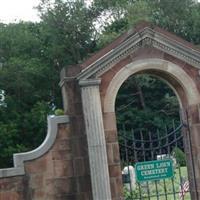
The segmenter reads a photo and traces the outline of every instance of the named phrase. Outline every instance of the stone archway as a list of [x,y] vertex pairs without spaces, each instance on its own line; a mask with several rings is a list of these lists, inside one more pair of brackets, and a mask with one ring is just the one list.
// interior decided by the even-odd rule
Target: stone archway
[[[120,86],[130,75],[145,72],[158,76],[167,82],[173,89],[178,96],[181,107],[187,110],[189,121],[190,133],[191,137],[185,137],[188,147],[188,157],[192,199],[197,200],[200,198],[200,172],[199,174],[200,164],[199,159],[192,159],[190,151],[195,158],[200,158],[198,151],[200,147],[200,136],[199,132],[200,122],[200,112],[199,108],[200,98],[200,80],[199,76],[200,62],[200,51],[189,43],[157,27],[153,27],[148,24],[140,24],[137,28],[126,33],[120,37],[115,41],[83,63],[75,68],[68,69],[63,71],[61,83],[66,114],[77,116],[77,109],[81,107],[83,111],[78,114],[84,118],[84,127],[81,128],[86,132],[92,194],[92,198],[100,200],[117,200],[122,199],[122,183],[119,152],[119,147],[117,137],[116,121],[114,107],[116,94]],[[80,102],[82,106],[77,108],[76,104],[80,106]],[[76,119],[75,123],[80,123]]]
[[[106,94],[104,100],[104,112],[114,112],[115,108],[115,101],[117,93],[119,89],[126,79],[131,75],[143,72],[147,72],[155,75],[165,80],[171,87],[177,95],[179,101],[181,106],[185,105],[194,105],[200,103],[200,96],[194,81],[192,79],[186,72],[177,65],[171,62],[165,60],[154,58],[149,59],[145,59],[136,61],[129,64],[122,68],[112,79],[107,89]],[[190,85],[190,87],[187,86]]]
[[[111,130],[108,131],[108,126],[106,125],[109,121],[109,125],[114,133],[118,131],[115,124],[115,102],[118,91],[122,84],[132,75],[140,73],[146,73],[157,76],[165,81],[173,90],[177,96],[179,101],[180,106],[182,110],[198,106],[200,99],[199,93],[197,87],[192,79],[183,69],[176,65],[170,62],[165,60],[152,58],[153,59],[148,59],[138,60],[127,65],[117,72],[114,77],[110,81],[108,86],[106,89],[105,95],[103,98],[103,110],[105,126],[105,134],[109,135]],[[193,165],[197,166],[199,164],[195,162],[192,152],[189,135],[185,134],[186,147],[186,151],[188,163],[190,163],[189,167],[189,171],[190,183],[194,186],[194,190],[192,190],[192,199],[198,199],[196,192],[197,182],[195,178],[197,172],[193,171]],[[196,124],[189,123],[191,128],[196,126]],[[107,156],[111,158],[115,154]],[[186,115],[183,112],[182,115]],[[184,119],[187,116],[183,116]],[[193,131],[191,134],[193,135]],[[117,139],[115,142],[117,143]],[[111,167],[111,171],[113,170]],[[190,87],[187,86],[190,85]]]

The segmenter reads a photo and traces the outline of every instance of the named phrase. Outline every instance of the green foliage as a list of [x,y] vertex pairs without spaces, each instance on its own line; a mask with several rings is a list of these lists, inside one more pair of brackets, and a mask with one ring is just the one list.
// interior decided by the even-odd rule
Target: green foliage
[[[42,41],[41,28],[39,24],[27,23],[23,23],[16,24],[0,25],[0,50],[1,54],[0,61],[2,63],[2,67],[0,71],[0,86],[5,92],[5,102],[6,106],[0,106],[0,132],[1,136],[0,143],[1,148],[0,149],[0,167],[12,166],[12,154],[16,152],[27,151],[39,146],[45,137],[46,131],[46,120],[47,114],[51,112],[50,103],[52,98],[52,94],[56,94],[54,86],[58,84],[58,73],[53,72],[49,67],[42,54],[44,46]],[[60,102],[59,95],[57,102]]]
[[123,19],[116,20],[111,24],[105,27],[98,39],[97,44],[98,48],[101,49],[101,48],[106,46],[109,42],[110,43],[126,30],[127,25],[128,27],[128,22],[126,18],[121,18]]
[[0,61],[1,65],[0,74],[0,89],[5,90],[6,96],[5,102],[7,106],[0,106],[0,133],[2,138],[0,140],[0,167],[11,167],[12,155],[15,152],[25,151],[33,149],[41,144],[46,134],[46,123],[47,115],[52,114],[54,109],[61,106],[61,100],[60,89],[58,85],[59,81],[59,75],[61,68],[68,64],[74,64],[78,63],[86,57],[89,53],[94,51],[95,47],[95,32],[93,22],[96,16],[96,12],[86,7],[82,1],[67,2],[56,0],[54,4],[49,1],[43,0],[39,6],[42,20],[40,23],[22,22],[15,24],[0,24]]
[[186,166],[186,157],[185,153],[179,148],[177,147],[173,149],[172,154],[173,155],[175,156],[177,163],[181,166]]
[[139,189],[137,184],[136,187],[131,193],[126,187],[123,188],[123,192],[125,200],[130,200],[134,199],[139,198],[139,193],[140,195]]
[[1,167],[5,167],[12,166],[12,162],[13,162],[12,158],[12,154],[15,152],[16,153],[21,151],[25,151],[28,149],[22,144],[20,144],[20,140],[19,136],[17,132],[17,124],[11,123],[5,124],[1,122],[0,123],[1,130],[0,133],[0,159]]
[[48,0],[42,1],[38,8],[40,11],[43,22],[43,28],[45,33],[45,37],[48,48],[46,50],[47,55],[51,55],[50,61],[59,69],[60,69],[66,65],[76,64],[83,60],[89,53],[93,52],[95,45],[95,31],[93,23],[95,19],[97,14],[91,9],[87,7],[84,1],[67,1],[55,0],[53,4]]
[[174,119],[177,126],[180,122],[179,115],[179,105],[176,97],[171,88],[166,84],[160,80],[152,76],[146,74],[144,75],[139,75],[131,77],[122,85],[120,89],[116,101],[117,121],[120,128],[124,123],[128,129],[132,128],[136,131],[137,130],[143,130],[154,131],[158,129],[164,132],[167,125],[168,129],[172,128],[172,119]]
[[152,21],[151,16],[152,10],[150,9],[152,9],[148,2],[143,0],[138,0],[140,1],[136,1],[133,5],[132,3],[128,8],[127,6],[127,18],[129,23],[129,27],[131,27],[131,28],[137,24],[141,21]]
[[[153,3],[152,9],[153,23],[168,30],[173,32],[189,41],[196,43],[200,42],[198,38],[194,38],[193,35],[197,33],[196,30],[194,31],[193,27],[196,27],[196,24],[199,23],[199,14],[197,14],[197,12],[199,13],[200,9],[199,4],[193,4],[195,3],[191,0],[185,0],[181,1],[177,0],[165,0],[163,1],[153,0],[152,5]],[[192,27],[193,31],[190,31]]]
[[[5,102],[7,106],[0,106],[0,167],[11,166],[11,153],[29,150],[34,148],[40,144],[44,138],[46,133],[46,118],[48,114],[52,114],[52,110],[61,106],[61,98],[60,89],[58,86],[60,69],[68,65],[73,65],[81,62],[93,52],[109,43],[129,28],[133,26],[139,21],[144,19],[173,32],[196,44],[200,44],[200,4],[195,4],[189,0],[185,0],[181,1],[177,0],[170,1],[166,0],[161,1],[157,0],[112,0],[108,1],[94,0],[91,6],[87,7],[83,0],[68,1],[66,0],[41,0],[40,5],[38,7],[41,17],[41,23],[22,22],[15,24],[0,24],[0,89],[5,91]],[[160,82],[153,79],[149,75],[129,80],[127,85],[120,90],[117,104],[118,120],[119,124],[125,122],[129,125],[141,127],[161,127],[165,123],[169,124],[169,119],[173,117],[178,120],[177,111],[177,101],[175,96]],[[136,92],[142,89],[143,99]],[[108,14],[110,16],[106,23],[104,19]],[[158,101],[152,101],[156,97]],[[99,30],[95,24],[98,24]]]
[[[120,29],[111,32],[110,34],[114,33],[112,37],[116,37],[118,32],[119,33],[123,30],[127,30],[134,27],[140,21],[144,20],[170,31],[178,35],[195,44],[200,44],[200,40],[198,36],[200,27],[200,4],[196,3],[192,0],[185,0],[181,1],[177,0],[136,0],[128,1],[124,0],[112,1],[103,1],[95,0],[96,5],[100,6],[103,11],[113,17],[114,21],[110,20],[110,23],[106,23],[105,29],[115,23],[119,21],[125,21],[128,23],[122,23]],[[119,12],[120,14],[115,15]],[[101,38],[105,35],[103,34]],[[104,36],[107,37],[107,34]],[[106,41],[110,42],[109,40]]]
[[[22,152],[34,149],[40,145],[44,139],[46,134],[46,130],[47,114],[51,112],[47,103],[43,102],[38,102],[28,111],[21,112],[18,107],[18,113],[15,107],[10,110],[10,104],[6,107],[0,107],[0,120],[1,118],[0,127],[0,167],[12,167],[12,157],[13,153]],[[12,100],[11,104],[15,104]],[[14,106],[17,107],[17,105]]]
[[64,111],[61,109],[56,109],[55,112],[56,117],[57,116],[64,115]]

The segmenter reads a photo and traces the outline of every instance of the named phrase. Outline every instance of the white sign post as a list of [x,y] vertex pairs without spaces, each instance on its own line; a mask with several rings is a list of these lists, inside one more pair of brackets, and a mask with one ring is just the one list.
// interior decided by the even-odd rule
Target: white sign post
[[122,172],[122,176],[126,177],[125,178],[124,184],[126,188],[130,191],[135,189],[136,185],[135,172],[135,170],[133,166],[128,166],[124,167],[124,168]]

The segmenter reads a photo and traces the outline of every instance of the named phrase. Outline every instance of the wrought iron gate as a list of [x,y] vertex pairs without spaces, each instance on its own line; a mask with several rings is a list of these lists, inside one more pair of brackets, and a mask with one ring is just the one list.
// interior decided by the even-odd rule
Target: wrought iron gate
[[[123,174],[124,191],[126,200],[141,200],[145,199],[152,200],[187,200],[191,199],[190,197],[188,176],[184,151],[183,137],[182,132],[183,128],[183,124],[181,124],[176,128],[174,124],[171,129],[166,128],[165,132],[161,132],[158,130],[152,132],[141,130],[136,131],[132,129],[127,130],[125,126],[119,132],[119,138],[120,152]],[[139,182],[134,177],[135,172],[132,172],[132,167],[133,169],[138,162],[161,160],[159,159],[170,159],[173,161],[173,165],[174,177],[166,179],[149,181]],[[132,178],[130,173],[134,173]]]

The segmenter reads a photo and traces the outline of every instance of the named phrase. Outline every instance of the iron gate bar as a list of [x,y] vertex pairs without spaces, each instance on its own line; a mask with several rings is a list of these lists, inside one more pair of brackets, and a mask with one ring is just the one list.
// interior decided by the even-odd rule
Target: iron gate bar
[[[159,194],[158,187],[157,183],[158,185],[157,181],[153,182],[155,183],[156,193]],[[151,158],[153,161],[154,157],[154,153],[153,155],[154,151],[151,151]],[[152,141],[151,132],[149,132],[149,137],[150,141]],[[153,142],[150,142],[151,147],[153,147]],[[157,200],[159,200],[159,196],[157,195],[156,199],[157,197]]]
[[173,194],[174,200],[176,200],[176,196],[175,195],[176,191],[175,190],[174,179],[173,178],[171,179],[173,192],[174,196]]
[[[158,139],[152,139],[152,142],[157,142],[158,141],[163,140],[172,135],[175,133],[177,133],[177,131],[178,131],[184,126],[185,126],[182,122],[177,128],[166,135],[162,137],[161,137]],[[135,139],[134,137],[134,142],[142,142],[140,141],[145,142],[149,142],[149,140],[143,140]],[[125,135],[120,135],[121,136],[127,139],[132,139],[130,138]],[[120,134],[120,132],[118,133]]]
[[[159,153],[160,155],[163,153],[161,152],[161,143],[160,142],[162,141],[160,137],[160,133],[158,129],[157,134],[159,135],[157,136],[159,140],[160,141],[158,145],[159,148]],[[165,199],[167,200],[167,195],[166,195],[166,185],[165,182],[164,182]],[[169,140],[166,140],[166,142]],[[157,194],[157,195],[159,195]],[[164,180],[163,180],[164,181]]]
[[[139,142],[143,144],[141,145],[144,145],[143,143],[149,143],[149,140],[140,140],[133,138],[135,137],[130,138],[126,136],[122,135],[118,134],[125,139],[129,140],[132,139],[133,143],[133,144],[126,147],[130,147],[131,149],[134,148],[136,150],[140,150],[141,148],[135,146],[136,141],[138,144]],[[158,139],[154,140],[152,140],[152,143],[157,142],[159,142],[167,138],[168,136],[168,138],[173,134],[176,132],[178,132],[183,126],[183,124],[181,124],[177,129],[171,132],[167,135],[163,137],[159,138],[159,133],[158,135]],[[184,137],[181,135],[179,137],[175,137],[175,139],[169,143],[165,142],[165,145],[162,145],[162,149],[164,147],[167,147],[176,142],[179,140],[180,140]],[[152,150],[158,149],[161,147],[159,146],[151,148],[145,148],[145,145],[144,147],[143,149],[146,150],[144,151],[150,150],[154,149]],[[124,144],[119,144],[122,145]],[[177,144],[176,145],[177,147]]]
[[[125,133],[127,133],[125,125],[123,127],[123,131],[118,134],[121,139],[120,146],[120,153],[122,157],[125,153],[125,158],[124,162],[129,166],[136,162],[143,160],[143,161],[147,161],[150,159],[154,161],[157,155],[165,154],[169,156],[175,147],[179,147],[182,149],[183,136],[181,133],[182,127],[184,126],[182,122],[176,129],[173,121],[173,130],[168,133],[167,127],[163,137],[157,128],[156,134],[154,138],[152,138],[153,132],[145,132],[140,130],[139,133],[140,140],[134,136],[138,133],[131,129],[129,133],[131,135],[129,136]],[[158,181],[151,181],[151,183],[147,180],[145,184],[137,183],[137,186],[139,194],[136,194],[134,200],[141,200],[146,199],[150,200],[155,197],[158,200],[163,197],[166,200],[172,200],[172,198],[175,200],[177,199],[176,196],[179,195],[179,187],[177,191],[177,187],[176,189],[175,184],[177,185],[177,182],[175,182],[175,178],[172,178],[168,181],[164,180],[160,180],[158,186]],[[181,182],[181,170],[180,166],[177,166],[177,170],[176,176],[179,177],[179,182]],[[170,188],[168,188],[167,182],[171,181]],[[131,189],[130,192],[133,198],[133,190]],[[152,187],[155,188],[152,194]],[[131,182],[130,184],[130,189],[132,187]],[[146,135],[144,138],[144,133]],[[130,170],[128,173],[130,174]]]
[[[176,142],[177,141],[181,140],[183,137],[184,136],[179,136],[176,141],[173,141],[169,143],[162,146],[162,149],[164,147],[168,147],[168,145],[170,145]],[[134,149],[137,150],[141,150],[141,148],[137,147],[133,147],[129,145],[130,146],[126,145],[128,146],[121,144],[119,145],[132,149],[130,150]],[[145,148],[144,146],[144,150],[146,151],[153,150],[161,148],[159,147],[154,147],[153,149],[149,148]],[[141,143],[143,143],[142,140]]]

